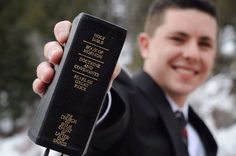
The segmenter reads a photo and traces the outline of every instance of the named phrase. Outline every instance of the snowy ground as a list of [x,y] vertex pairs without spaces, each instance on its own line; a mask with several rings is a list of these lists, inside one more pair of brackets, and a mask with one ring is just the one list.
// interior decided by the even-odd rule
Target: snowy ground
[[[219,151],[218,156],[236,156],[236,113],[234,113],[236,110],[235,98],[230,93],[233,82],[229,75],[225,75],[219,74],[211,79],[204,85],[200,88],[190,97],[190,101],[192,101],[194,107],[199,114],[205,121],[213,133],[218,143],[219,147]],[[45,149],[41,147],[35,145],[29,140],[25,131],[22,133],[7,139],[0,139],[0,156],[42,156]],[[216,126],[218,121],[213,117],[213,112],[217,109],[221,111],[225,112],[235,118],[235,122],[232,123],[225,126],[224,124],[227,120],[227,118],[224,119],[223,124],[224,126],[219,127]],[[55,152],[50,152],[50,156],[59,156],[59,154]],[[220,114],[217,116],[216,117],[220,116]]]
[[[32,143],[27,136],[27,135],[26,131],[22,133],[6,139],[1,139],[0,137],[0,156],[42,156],[45,150],[45,148],[38,146]],[[60,154],[54,151],[50,151],[50,156],[60,156]]]
[[[190,97],[190,101],[194,102],[194,107],[195,109],[203,119],[211,130],[217,141],[219,148],[218,156],[236,156],[236,112],[235,95],[230,94],[233,83],[232,76],[228,75],[219,74],[212,78],[205,84],[201,87]],[[216,110],[219,110],[222,114],[218,113],[214,118],[212,113]],[[229,120],[232,120],[232,123],[226,124]],[[221,125],[221,127],[217,127],[216,124]],[[227,118],[228,115],[231,118]],[[222,118],[222,121],[218,120]]]

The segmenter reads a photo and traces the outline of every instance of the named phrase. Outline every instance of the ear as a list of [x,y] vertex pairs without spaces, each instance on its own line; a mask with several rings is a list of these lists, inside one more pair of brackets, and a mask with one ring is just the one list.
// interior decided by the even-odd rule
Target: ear
[[149,42],[150,38],[147,33],[143,32],[139,34],[137,40],[138,40],[138,44],[140,52],[140,54],[144,60],[145,59],[148,57],[149,51]]

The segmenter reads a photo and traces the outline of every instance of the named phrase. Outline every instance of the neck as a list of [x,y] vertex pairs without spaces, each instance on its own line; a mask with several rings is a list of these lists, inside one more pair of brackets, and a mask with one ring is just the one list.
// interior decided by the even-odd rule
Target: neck
[[186,97],[185,96],[177,95],[171,95],[167,93],[168,96],[175,102],[178,107],[182,108],[184,105],[186,101]]
[[168,91],[164,91],[166,90],[162,88],[165,88],[160,85],[162,84],[159,84],[157,79],[156,78],[153,74],[153,72],[148,70],[150,68],[146,68],[145,64],[146,65],[145,63],[144,65],[144,69],[143,67],[144,72],[146,72],[153,80],[154,81],[160,86],[167,96],[169,96],[180,108],[183,107],[187,98],[187,95],[185,94],[180,94],[180,93],[178,94],[174,92]]

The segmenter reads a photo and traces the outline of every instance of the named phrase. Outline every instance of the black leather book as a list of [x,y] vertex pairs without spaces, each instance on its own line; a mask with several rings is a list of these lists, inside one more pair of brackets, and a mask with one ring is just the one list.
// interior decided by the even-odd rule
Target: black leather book
[[74,19],[69,37],[64,49],[64,53],[59,65],[55,67],[56,72],[53,80],[41,100],[30,128],[28,134],[32,141],[42,146],[70,155],[83,155],[85,154],[94,130],[96,122],[109,86],[109,83],[126,37],[126,30],[118,26],[85,13],[81,13]]

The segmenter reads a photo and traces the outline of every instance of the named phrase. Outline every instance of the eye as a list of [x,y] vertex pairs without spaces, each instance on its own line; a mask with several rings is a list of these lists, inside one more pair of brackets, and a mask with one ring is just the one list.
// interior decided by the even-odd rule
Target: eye
[[200,47],[203,48],[211,48],[212,46],[212,44],[206,41],[200,41],[199,44]]
[[184,43],[185,39],[183,37],[177,36],[173,36],[169,38],[176,44],[180,44]]
[[203,37],[201,38],[200,38],[198,43],[200,48],[207,49],[212,49],[214,45],[213,39],[212,41],[209,37]]

